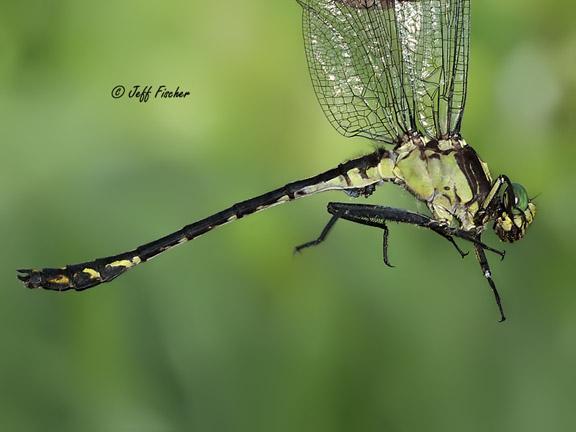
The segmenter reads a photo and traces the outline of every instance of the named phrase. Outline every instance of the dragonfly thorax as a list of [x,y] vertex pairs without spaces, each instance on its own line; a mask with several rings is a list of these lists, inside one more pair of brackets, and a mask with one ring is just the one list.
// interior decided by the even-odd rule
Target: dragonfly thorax
[[476,229],[475,216],[491,187],[491,178],[486,164],[482,162],[474,150],[463,139],[455,138],[438,140],[434,139],[427,139],[421,136],[413,136],[410,140],[405,140],[394,148],[394,163],[388,175],[393,178],[394,182],[401,185],[419,200],[426,203],[435,219],[450,225],[456,223],[466,230]]

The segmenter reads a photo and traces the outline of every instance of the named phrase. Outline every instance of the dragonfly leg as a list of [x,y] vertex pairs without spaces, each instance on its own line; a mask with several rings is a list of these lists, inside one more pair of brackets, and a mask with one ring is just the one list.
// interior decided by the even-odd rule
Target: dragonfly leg
[[[347,220],[361,224],[380,228],[384,230],[384,262],[390,266],[387,255],[387,247],[388,229],[385,221],[391,221],[405,223],[424,227],[430,229],[449,241],[463,258],[469,254],[464,251],[457,245],[453,237],[458,236],[458,230],[449,227],[445,224],[432,219],[426,216],[400,209],[382,206],[358,204],[329,203],[328,207],[328,211],[334,215]],[[472,238],[465,237],[466,240],[474,241]]]
[[492,277],[491,271],[486,257],[483,249],[479,244],[475,244],[476,255],[485,278],[486,278],[492,290],[499,310],[500,316],[499,322],[502,322],[506,320],[500,296]]
[[[430,227],[434,232],[448,240],[454,247],[458,252],[463,259],[465,257],[470,253],[462,250],[459,246],[454,239],[452,235],[446,233],[446,231],[441,229]],[[449,228],[447,225],[445,228]]]
[[457,228],[449,227],[445,227],[445,233],[449,234],[449,235],[461,238],[470,242],[480,247],[484,250],[492,252],[500,256],[501,260],[503,260],[505,256],[505,251],[496,249],[484,243],[479,239],[479,235],[471,232],[462,230]]
[[[332,217],[324,228],[318,238],[295,247],[294,253],[299,253],[303,249],[318,245],[324,241],[334,225],[341,216],[333,215]],[[388,242],[389,230],[385,222],[386,221],[372,221],[370,225],[383,229],[383,260],[386,265],[390,267],[395,267],[389,262],[388,255]]]
[[385,264],[389,267],[395,267],[389,262],[388,255],[388,242],[389,230],[385,222],[383,222],[381,227],[383,231],[383,260]]
[[456,245],[453,237],[458,237],[473,243],[480,266],[493,292],[500,314],[500,323],[506,319],[499,293],[493,280],[490,268],[484,251],[488,250],[497,253],[503,257],[504,253],[492,248],[481,242],[479,233],[467,231],[452,227],[423,215],[400,209],[382,206],[357,204],[328,203],[328,211],[336,217],[365,225],[377,227],[384,229],[384,251],[385,263],[387,259],[387,241],[388,231],[385,221],[391,221],[405,223],[430,229],[450,241],[464,257],[465,253]]
[[326,225],[317,239],[313,240],[297,246],[294,249],[294,253],[299,253],[303,249],[318,245],[324,241],[328,234],[331,230],[336,222],[340,218],[337,216],[332,216],[328,223]]
[[[480,241],[478,233],[474,231],[468,231],[446,225],[427,216],[405,210],[383,206],[360,204],[334,203],[328,203],[328,211],[332,214],[337,215],[341,218],[366,225],[380,227],[380,222],[384,220],[405,223],[430,229],[453,243],[453,237],[461,238],[481,247],[483,249],[497,254],[503,259],[505,255],[505,251],[501,251],[493,248]],[[466,253],[456,247],[461,255]]]

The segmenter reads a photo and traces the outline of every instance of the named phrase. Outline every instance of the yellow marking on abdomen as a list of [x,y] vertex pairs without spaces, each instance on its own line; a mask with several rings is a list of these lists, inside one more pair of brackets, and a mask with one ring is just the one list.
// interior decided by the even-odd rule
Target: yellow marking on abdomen
[[[365,179],[357,168],[354,168],[346,172],[346,176],[341,175],[330,180],[305,187],[299,191],[298,196],[303,196],[331,190],[337,190],[358,189],[379,183],[384,179],[377,175],[369,175],[368,171]],[[345,180],[347,176],[349,183]]]
[[137,256],[136,256],[130,260],[118,260],[108,264],[108,266],[113,267],[120,267],[130,268],[135,265],[140,263],[141,259]]
[[85,268],[81,271],[84,273],[86,273],[89,275],[91,279],[99,279],[101,280],[102,278],[99,272],[91,268]]
[[382,180],[389,180],[398,178],[394,173],[394,169],[395,163],[392,159],[388,158],[383,158],[380,162],[375,168],[375,174],[371,174],[373,169],[367,170],[367,175],[370,177],[378,177]]
[[53,283],[61,285],[68,285],[70,281],[68,277],[64,275],[61,275],[55,278],[49,279],[48,280],[49,283]]

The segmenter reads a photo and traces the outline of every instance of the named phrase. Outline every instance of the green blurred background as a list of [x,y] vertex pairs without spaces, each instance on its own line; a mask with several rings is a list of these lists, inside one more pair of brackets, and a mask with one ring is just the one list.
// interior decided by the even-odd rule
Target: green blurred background
[[[16,267],[57,266],[123,251],[240,201],[288,182],[317,173],[373,149],[368,141],[342,138],[329,125],[315,99],[308,75],[302,44],[299,7],[295,1],[137,1],[89,2],[27,0],[2,3],[0,17],[0,230],[2,234],[0,277],[0,431],[537,431],[567,431],[576,428],[576,295],[574,273],[576,50],[575,4],[571,1],[474,0],[469,98],[463,133],[496,173],[506,173],[538,196],[538,215],[525,240],[509,247],[504,262],[489,256],[510,320],[498,325],[495,303],[473,257],[462,260],[442,238],[407,226],[391,226],[390,259],[397,268],[386,268],[381,261],[381,232],[342,221],[325,245],[293,258],[292,247],[316,236],[329,217],[325,211],[327,201],[353,201],[341,193],[327,193],[273,209],[222,228],[141,267],[114,282],[80,294],[26,290],[15,280]],[[192,92],[185,100],[114,100],[109,94],[116,84],[179,86]],[[406,193],[389,186],[381,188],[369,201],[421,210]],[[486,240],[498,245],[492,233]]]

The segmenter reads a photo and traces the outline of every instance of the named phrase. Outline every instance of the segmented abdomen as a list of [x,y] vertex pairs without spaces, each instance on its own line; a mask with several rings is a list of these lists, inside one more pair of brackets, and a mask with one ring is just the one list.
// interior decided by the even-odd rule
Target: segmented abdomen
[[42,288],[50,290],[64,291],[73,289],[79,291],[86,289],[104,282],[110,281],[117,277],[132,267],[140,263],[141,259],[133,253],[126,253],[116,256],[98,259],[88,262],[70,265],[62,268],[28,269],[19,270],[18,278],[29,288]]

